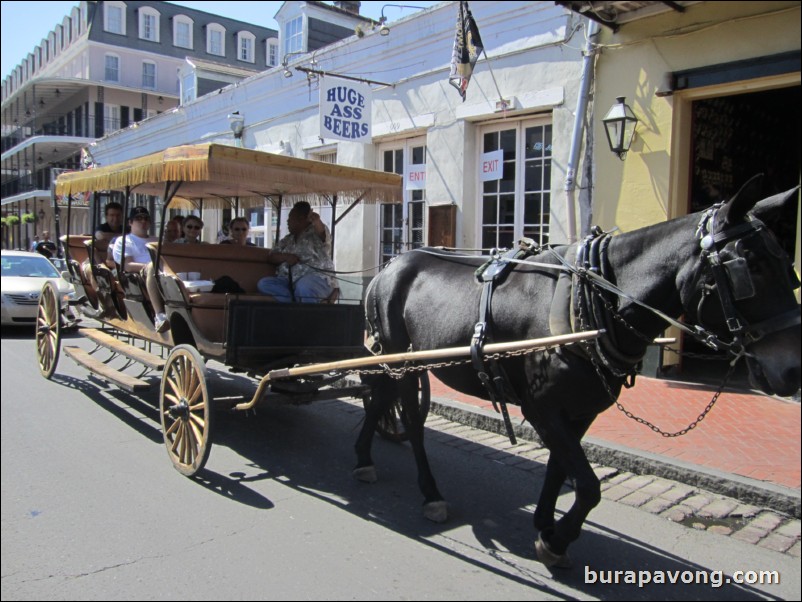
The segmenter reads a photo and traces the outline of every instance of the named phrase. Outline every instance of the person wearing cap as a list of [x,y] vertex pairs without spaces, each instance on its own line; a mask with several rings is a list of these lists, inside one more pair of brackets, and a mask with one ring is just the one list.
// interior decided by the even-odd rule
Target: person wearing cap
[[[146,243],[159,240],[148,236],[150,225],[150,215],[148,209],[142,206],[137,206],[132,209],[129,215],[129,220],[130,233],[115,239],[113,249],[113,260],[127,272],[140,272],[145,281],[148,295],[155,313],[154,326],[157,332],[162,333],[169,329],[170,325],[164,310],[164,304],[156,281],[155,272]],[[125,261],[123,262],[122,252],[123,240],[125,240]]]

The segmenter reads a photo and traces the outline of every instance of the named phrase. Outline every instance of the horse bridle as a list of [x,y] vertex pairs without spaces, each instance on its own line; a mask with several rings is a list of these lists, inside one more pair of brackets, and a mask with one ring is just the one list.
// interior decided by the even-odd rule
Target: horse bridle
[[[713,291],[718,293],[726,324],[733,341],[724,344],[730,353],[738,357],[744,354],[746,346],[756,342],[768,335],[800,324],[800,313],[798,309],[793,309],[755,324],[748,324],[737,310],[735,302],[751,298],[756,294],[747,262],[743,254],[743,242],[753,236],[760,236],[770,253],[778,257],[784,252],[763,222],[751,215],[743,222],[716,232],[716,219],[722,204],[717,204],[706,211],[701,218],[697,231],[700,241],[702,266],[710,269],[714,284],[710,286],[700,279],[703,289],[695,317],[702,327],[703,305]],[[721,253],[725,246],[735,241],[735,258],[724,262]],[[791,277],[790,285],[792,290],[800,286],[794,271],[790,269]],[[712,338],[707,344],[715,348],[722,342]]]

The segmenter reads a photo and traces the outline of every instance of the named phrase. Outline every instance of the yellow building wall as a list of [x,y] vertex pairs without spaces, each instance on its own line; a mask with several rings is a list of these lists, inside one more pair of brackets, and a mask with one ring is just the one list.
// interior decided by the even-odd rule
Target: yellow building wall
[[[670,12],[623,24],[617,34],[604,27],[600,36],[601,50],[597,60],[594,103],[595,175],[593,201],[594,223],[608,229],[617,226],[624,232],[684,214],[686,210],[690,156],[690,102],[695,99],[788,85],[799,85],[799,74],[681,92],[661,97],[656,92],[667,87],[667,75],[677,71],[800,50],[800,2],[701,2],[687,7],[684,13]],[[618,96],[624,96],[640,121],[632,148],[623,162],[610,152],[601,120]]]

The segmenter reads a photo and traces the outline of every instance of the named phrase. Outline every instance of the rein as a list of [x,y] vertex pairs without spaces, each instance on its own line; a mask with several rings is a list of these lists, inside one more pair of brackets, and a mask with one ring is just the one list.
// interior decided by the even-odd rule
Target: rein
[[[617,408],[627,416],[665,437],[680,437],[697,426],[713,408],[740,359],[753,356],[746,351],[746,345],[755,342],[768,335],[800,323],[800,312],[792,310],[749,326],[736,311],[735,302],[755,295],[745,258],[739,254],[741,241],[752,236],[770,237],[763,223],[751,215],[747,221],[714,234],[720,204],[712,207],[703,214],[697,230],[701,248],[701,269],[709,268],[715,283],[713,287],[706,286],[696,318],[701,321],[701,304],[716,289],[732,339],[727,343],[700,324],[691,327],[634,298],[605,277],[605,253],[611,235],[596,227],[577,252],[576,266],[572,264],[549,246],[548,250],[558,264],[530,261],[510,253],[503,256],[495,249],[487,265],[517,264],[569,273],[577,278],[580,327],[585,330],[585,317],[592,321],[590,327],[612,333],[608,320],[612,317],[641,339],[649,343],[646,337],[629,324],[617,311],[607,293],[622,298],[647,310],[715,351],[724,350],[732,357],[729,369],[718,389],[702,413],[684,429],[670,434],[652,423],[629,412],[617,399],[601,370],[602,363],[613,376],[625,379],[624,386],[633,387],[639,361],[632,362],[615,348],[615,341],[605,347],[601,337],[583,346],[600,379]],[[480,310],[480,321],[477,325],[474,341],[483,339],[493,286],[485,279]],[[737,259],[723,262],[720,252],[726,244],[736,240]],[[496,397],[484,371],[475,365],[495,404]],[[496,383],[496,392],[502,399],[502,412],[508,422],[502,394],[510,388]],[[520,245],[532,254],[537,252],[526,239]],[[593,304],[594,295],[603,301],[604,311]],[[498,382],[507,377],[495,373],[493,380]],[[514,438],[508,425],[510,439],[514,444]],[[495,267],[497,273],[504,268]],[[481,272],[476,274],[482,282]],[[597,324],[600,318],[604,323]]]

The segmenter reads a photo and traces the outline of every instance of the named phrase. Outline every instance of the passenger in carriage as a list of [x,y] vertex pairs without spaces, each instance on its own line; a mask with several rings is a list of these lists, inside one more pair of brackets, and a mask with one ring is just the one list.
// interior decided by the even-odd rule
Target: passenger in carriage
[[183,236],[182,225],[182,221],[177,218],[173,218],[165,224],[164,233],[164,243],[170,243],[175,242]]
[[114,241],[113,254],[114,261],[122,266],[122,250],[123,240],[125,240],[125,271],[130,273],[139,272],[145,281],[148,295],[155,313],[154,325],[156,332],[162,333],[169,329],[170,324],[164,311],[164,303],[156,281],[155,269],[151,261],[150,254],[146,246],[148,242],[156,241],[157,239],[148,236],[150,225],[150,213],[145,207],[139,206],[133,208],[130,213],[129,220],[130,233],[119,237]]
[[204,224],[202,220],[199,217],[192,215],[185,217],[183,225],[184,231],[184,236],[174,241],[176,243],[185,243],[189,244],[202,243],[200,239]]
[[98,229],[95,233],[95,238],[94,247],[96,254],[95,263],[103,263],[106,258],[109,246],[113,239],[123,234],[123,208],[121,204],[116,202],[108,202],[104,208],[105,222]]
[[249,227],[250,227],[248,220],[244,217],[238,217],[231,220],[229,227],[229,232],[230,238],[221,241],[219,244],[225,244],[247,246],[256,246],[248,240]]
[[331,295],[336,285],[332,275],[334,266],[331,256],[331,237],[327,227],[322,222],[319,215],[311,210],[309,203],[301,201],[295,204],[289,214],[287,223],[289,232],[272,252],[272,257],[281,262],[277,276],[263,277],[257,284],[257,288],[261,293],[273,296],[278,302],[288,302],[317,303]]

